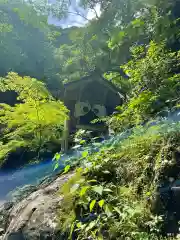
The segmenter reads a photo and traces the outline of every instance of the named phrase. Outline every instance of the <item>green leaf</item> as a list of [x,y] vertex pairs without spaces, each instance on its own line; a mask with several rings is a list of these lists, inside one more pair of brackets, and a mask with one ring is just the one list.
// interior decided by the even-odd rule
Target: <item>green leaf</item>
[[99,194],[100,195],[102,195],[103,191],[103,186],[99,185],[93,187],[93,191]]
[[73,193],[77,191],[79,187],[79,184],[75,184],[71,187],[70,192],[71,193]]
[[61,156],[60,153],[56,153],[53,158],[52,160],[57,160],[58,161],[59,160]]
[[143,21],[140,19],[136,19],[131,22],[133,26],[135,26],[139,27],[143,25],[144,25],[144,21]]
[[85,158],[87,157],[89,153],[87,152],[89,151],[85,151],[82,153],[82,157]]
[[67,173],[70,169],[70,167],[72,166],[68,165],[64,168],[64,172],[62,173]]
[[80,195],[80,197],[84,196],[89,188],[91,187],[88,186],[86,186],[82,188],[79,195]]
[[110,207],[107,203],[105,206],[105,212],[109,218],[110,217],[112,216],[112,212]]
[[105,201],[103,199],[98,202],[98,203],[101,208],[104,206]]
[[59,167],[59,163],[56,163],[54,167],[54,171],[55,170]]
[[110,189],[106,188],[102,191],[107,192],[114,192]]
[[151,192],[147,192],[146,195],[147,196],[151,196]]
[[85,140],[81,140],[80,143],[82,145],[86,143],[86,141]]
[[93,179],[86,182],[91,183],[96,183],[98,181],[94,179]]
[[71,224],[70,233],[70,238],[71,238],[75,227],[75,223],[74,222]]
[[96,221],[92,221],[92,223],[91,221],[87,227],[86,227],[85,231],[88,232],[90,229],[91,231],[93,227],[94,228],[96,225]]
[[89,206],[90,210],[91,213],[96,203],[96,200],[92,200],[90,204],[90,208]]
[[81,228],[82,224],[83,223],[79,222],[76,224],[77,228]]
[[121,215],[121,211],[118,209],[120,208],[114,207],[115,212],[116,212],[120,215]]

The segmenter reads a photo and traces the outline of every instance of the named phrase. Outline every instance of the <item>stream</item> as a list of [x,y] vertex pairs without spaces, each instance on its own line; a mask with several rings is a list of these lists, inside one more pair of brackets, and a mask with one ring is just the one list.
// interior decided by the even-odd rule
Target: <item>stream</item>
[[[99,151],[101,148],[113,146],[117,144],[124,139],[125,139],[132,134],[133,129],[130,129],[122,133],[112,136],[107,136],[100,142],[91,143],[85,147],[81,147],[76,149],[71,149],[69,153],[62,155],[59,161],[59,167],[54,171],[55,162],[50,159],[44,162],[38,163],[19,169],[15,171],[4,171],[0,170],[0,205],[6,201],[11,198],[11,194],[15,189],[20,188],[26,185],[35,185],[39,183],[42,179],[46,177],[55,175],[62,170],[67,163],[67,159],[70,163],[71,162],[81,157],[83,151],[87,151],[90,153]],[[156,121],[152,122],[151,125],[163,124],[167,124],[169,126],[180,121],[180,111],[179,111],[172,114],[166,118]],[[166,125],[163,129],[166,131]],[[153,133],[156,134],[156,132]]]

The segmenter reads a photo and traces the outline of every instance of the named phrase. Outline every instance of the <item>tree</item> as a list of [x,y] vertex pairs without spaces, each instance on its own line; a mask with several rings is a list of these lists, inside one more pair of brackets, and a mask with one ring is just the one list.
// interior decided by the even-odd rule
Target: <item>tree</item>
[[[62,46],[56,50],[57,61],[59,61],[61,68],[61,72],[60,77],[62,81],[72,81],[86,75],[91,74],[91,71],[97,70],[103,73],[104,72],[109,71],[122,74],[122,70],[118,67],[128,61],[131,57],[130,48],[141,44],[148,45],[151,40],[158,42],[166,40],[167,44],[172,45],[178,32],[177,23],[176,25],[177,20],[172,21],[170,11],[174,6],[174,1],[151,1],[147,0],[141,1],[125,0],[114,0],[108,1],[98,0],[94,1],[86,0],[81,0],[79,5],[87,11],[94,11],[94,17],[89,20],[84,28],[69,29],[71,42]],[[67,14],[72,14],[68,12],[68,1],[63,1],[66,7],[62,7],[62,0],[55,3],[61,5],[58,11],[63,13],[58,16],[61,18]],[[49,5],[44,2],[43,4],[53,13],[54,6],[53,3]],[[36,10],[38,5],[38,0],[36,3]],[[97,6],[99,6],[99,10],[97,13]],[[79,14],[76,10],[74,14]]]
[[64,121],[67,117],[67,110],[63,103],[54,99],[48,91],[43,83],[32,78],[28,77],[21,77],[17,74],[12,72],[7,75],[7,78],[1,78],[0,81],[1,87],[1,91],[14,91],[18,94],[17,103],[13,106],[6,104],[1,104],[0,116],[1,132],[1,136],[0,159],[3,160],[7,157],[9,153],[13,152],[20,148],[24,148],[28,150],[36,151],[38,158],[41,152],[47,148],[48,144],[52,142],[60,144],[62,132],[63,131]]
[[0,47],[0,75],[5,76],[9,71],[13,71],[18,73],[21,75],[28,75],[42,80],[48,84],[50,88],[55,88],[60,87],[58,74],[60,70],[56,61],[54,58],[54,52],[55,48],[53,44],[56,39],[60,34],[59,30],[51,28],[50,27],[47,22],[47,16],[38,16],[35,10],[29,5],[24,2],[17,0],[13,1],[0,1]]
[[132,59],[126,64],[122,66],[125,72],[129,75],[129,79],[130,87],[128,94],[130,97],[128,101],[121,107],[119,107],[119,114],[111,118],[111,125],[115,130],[120,131],[125,128],[131,127],[137,125],[142,124],[152,119],[160,112],[166,109],[170,110],[178,104],[180,100],[179,96],[180,94],[180,74],[176,72],[179,67],[180,59],[180,52],[171,52],[166,49],[166,44],[162,42],[163,43],[158,44],[152,41],[147,49],[143,46],[135,47],[131,49],[132,55]]

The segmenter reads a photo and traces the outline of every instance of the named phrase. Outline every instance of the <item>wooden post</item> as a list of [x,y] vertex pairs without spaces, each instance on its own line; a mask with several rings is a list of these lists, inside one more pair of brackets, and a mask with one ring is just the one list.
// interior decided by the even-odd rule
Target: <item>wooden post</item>
[[66,118],[64,122],[64,127],[62,140],[61,147],[61,151],[65,153],[68,151],[69,143],[68,145],[69,141],[69,118]]

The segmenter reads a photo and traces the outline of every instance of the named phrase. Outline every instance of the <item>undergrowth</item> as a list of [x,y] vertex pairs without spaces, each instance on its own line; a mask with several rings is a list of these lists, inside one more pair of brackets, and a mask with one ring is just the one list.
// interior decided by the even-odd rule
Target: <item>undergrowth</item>
[[[83,240],[88,239],[98,240],[103,239],[131,239],[135,240],[162,239],[167,239],[163,231],[165,216],[156,213],[152,210],[156,208],[157,192],[158,186],[167,179],[173,177],[177,179],[180,176],[172,176],[173,170],[177,165],[176,152],[180,151],[178,148],[180,140],[180,123],[165,123],[154,126],[137,127],[128,138],[123,140],[117,144],[106,147],[102,147],[100,151],[91,155],[84,154],[81,167],[77,168],[74,175],[62,188],[60,194],[64,194],[64,199],[60,207],[59,214],[59,219],[61,230],[69,233],[69,239],[79,239]],[[177,239],[168,237],[168,239]]]

